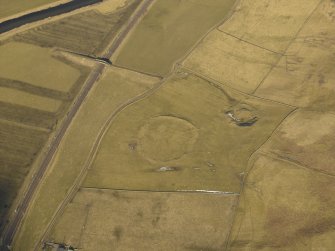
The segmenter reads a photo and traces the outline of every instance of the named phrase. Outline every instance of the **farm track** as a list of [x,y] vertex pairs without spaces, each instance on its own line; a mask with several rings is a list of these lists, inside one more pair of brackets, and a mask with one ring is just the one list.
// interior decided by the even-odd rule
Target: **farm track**
[[[89,92],[102,73],[105,68],[105,65],[98,65],[92,70],[87,79],[81,92],[65,118],[63,123],[53,141],[44,159],[41,164],[21,201],[21,202],[16,210],[15,214],[7,226],[2,237],[2,245],[1,250],[7,250],[11,246],[16,233],[23,219],[33,197],[40,183],[60,144],[74,117],[80,108]],[[136,24],[139,18],[140,19],[154,0],[145,0],[137,9],[123,29],[108,48],[105,50],[104,57],[110,58],[119,47],[127,35]]]

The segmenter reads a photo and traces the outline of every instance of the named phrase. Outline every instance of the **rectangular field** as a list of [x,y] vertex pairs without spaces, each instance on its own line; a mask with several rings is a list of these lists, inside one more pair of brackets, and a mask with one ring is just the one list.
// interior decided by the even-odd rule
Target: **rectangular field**
[[60,107],[61,103],[61,101],[41,96],[36,95],[21,91],[9,88],[4,87],[0,87],[0,101],[19,105],[42,110],[52,112],[57,112]]
[[183,66],[195,72],[215,80],[223,84],[228,85],[233,88],[245,92],[250,93],[254,91],[271,69],[274,64],[280,59],[281,55],[255,46],[228,35],[215,29],[196,47],[183,63]]
[[165,193],[87,189],[80,189],[73,201],[68,206],[56,225],[49,239],[60,242],[64,241],[75,247],[79,247],[84,251],[97,250],[101,251],[120,250],[134,250],[139,251],[158,250],[162,251],[181,250],[224,250],[227,236],[231,226],[233,210],[237,197],[233,195],[178,193]]

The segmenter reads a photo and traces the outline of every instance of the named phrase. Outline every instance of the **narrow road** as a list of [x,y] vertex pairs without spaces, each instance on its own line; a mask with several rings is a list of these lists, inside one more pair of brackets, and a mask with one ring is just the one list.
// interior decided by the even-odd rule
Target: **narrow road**
[[[92,70],[87,79],[81,92],[68,113],[61,126],[58,133],[54,139],[49,150],[46,155],[28,188],[26,193],[22,198],[21,202],[18,207],[15,215],[5,230],[2,239],[3,241],[1,250],[10,250],[9,248],[19,227],[39,184],[43,177],[60,144],[62,139],[83,102],[91,89],[102,73],[105,67],[106,66],[100,64]],[[104,57],[111,58],[112,56],[135,25],[140,17],[141,18],[147,9],[154,0],[144,0],[143,2],[128,21],[123,29],[117,37],[107,49],[105,50]]]

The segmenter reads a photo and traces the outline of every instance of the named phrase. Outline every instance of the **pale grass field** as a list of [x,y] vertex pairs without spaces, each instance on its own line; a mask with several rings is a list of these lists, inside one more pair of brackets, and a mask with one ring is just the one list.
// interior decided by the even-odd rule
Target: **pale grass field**
[[214,30],[196,47],[183,63],[183,66],[207,77],[214,79],[235,89],[250,93],[254,90],[266,75],[273,65],[280,57],[280,55],[246,43],[217,30]]
[[294,162],[316,170],[330,174],[335,176],[335,168],[333,164],[335,160],[334,152],[335,146],[334,133],[335,135],[335,115],[328,113],[321,113],[310,111],[300,111],[293,114],[285,121],[262,149],[264,151],[277,155]]
[[291,41],[309,16],[321,0],[311,0],[307,1],[301,0],[283,0],[279,1],[263,0],[242,0],[236,9],[234,15],[226,22],[219,27],[219,29],[249,42],[273,51],[283,53]]
[[288,57],[283,57],[264,82],[256,92],[256,95],[293,105],[301,107],[311,107],[315,110],[326,111],[335,111],[335,89],[334,85],[335,77],[335,61],[334,57],[335,49],[335,3],[330,0],[326,0],[321,4],[308,21],[288,49],[287,53]]
[[81,189],[71,203],[69,203],[64,213],[53,230],[50,239],[60,242],[64,241],[84,251],[98,250],[102,251],[117,250],[136,250],[140,251],[155,250],[167,251],[174,250],[223,250],[225,246],[232,219],[232,213],[237,197],[232,195],[182,193],[165,193],[87,189]]
[[285,250],[289,251],[318,250],[332,250],[335,244],[335,234],[334,230],[335,218],[333,211],[335,204],[334,194],[335,190],[335,170],[333,166],[334,159],[333,154],[335,147],[335,141],[333,136],[335,132],[335,116],[331,114],[300,110],[293,113],[281,124],[270,138],[253,157],[249,164],[248,173],[240,201],[239,210],[234,225],[230,244],[231,250]]

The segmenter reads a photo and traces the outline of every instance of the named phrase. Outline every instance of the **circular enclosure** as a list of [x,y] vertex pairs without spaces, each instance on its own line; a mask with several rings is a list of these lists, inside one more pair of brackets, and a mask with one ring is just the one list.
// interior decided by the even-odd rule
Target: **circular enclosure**
[[168,161],[180,158],[185,154],[191,151],[198,137],[198,131],[191,123],[183,119],[170,116],[159,116],[149,119],[142,127],[139,132],[140,151],[145,158],[152,161]]

